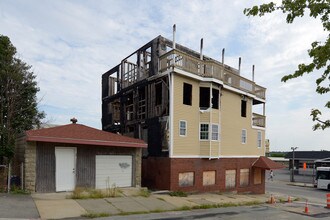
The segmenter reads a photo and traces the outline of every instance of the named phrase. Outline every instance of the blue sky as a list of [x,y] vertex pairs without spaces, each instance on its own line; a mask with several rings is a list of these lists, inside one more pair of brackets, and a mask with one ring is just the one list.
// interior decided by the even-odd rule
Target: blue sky
[[[19,57],[30,65],[37,76],[40,92],[38,96],[40,102],[38,106],[48,114],[45,121],[55,124],[67,124],[74,115],[80,123],[97,128],[101,128],[101,75],[137,49],[159,35],[172,39],[172,25],[177,24],[176,42],[198,51],[200,39],[204,37],[204,54],[220,61],[222,48],[226,48],[225,63],[237,68],[238,57],[242,57],[242,75],[251,79],[251,65],[256,64],[255,82],[267,88],[267,103],[266,107],[267,123],[266,138],[270,138],[271,150],[288,150],[293,146],[298,146],[300,150],[330,150],[330,130],[312,132],[313,123],[309,115],[312,108],[316,107],[322,110],[325,103],[329,98],[328,94],[322,96],[315,93],[315,81],[317,73],[284,83],[280,81],[282,76],[294,71],[298,63],[310,61],[306,51],[312,41],[325,39],[326,34],[318,21],[308,18],[299,18],[294,24],[286,25],[284,15],[280,12],[260,18],[249,18],[243,15],[244,8],[264,2],[260,1],[221,0],[205,1],[194,0],[190,1],[125,1],[103,0],[93,1],[63,0],[51,1],[0,0],[0,34],[8,36],[17,49]],[[330,118],[329,111],[325,110],[324,116]]]

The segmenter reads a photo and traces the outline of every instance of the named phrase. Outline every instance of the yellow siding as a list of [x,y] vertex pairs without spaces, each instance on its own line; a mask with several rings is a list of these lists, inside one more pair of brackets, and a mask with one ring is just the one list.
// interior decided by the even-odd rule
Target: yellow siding
[[[224,156],[246,156],[263,155],[264,151],[263,147],[258,149],[257,145],[257,129],[253,129],[251,123],[252,114],[251,110],[252,104],[252,100],[247,97],[247,117],[241,117],[241,94],[236,94],[230,91],[223,90],[221,100],[222,104],[221,109],[222,116],[221,123],[221,139],[222,143],[221,148],[221,154]],[[242,129],[247,129],[247,143],[242,145],[241,140],[241,135]],[[264,143],[265,132],[262,130],[262,143]]]
[[[186,155],[199,155],[199,85],[198,81],[188,78],[182,77],[177,75],[173,75],[173,103],[174,112],[173,117],[173,155],[179,156]],[[184,82],[192,85],[192,105],[183,105],[183,84]],[[179,120],[183,120],[187,121],[187,136],[182,138],[179,134]]]
[[[265,131],[261,129],[262,137],[262,148],[257,148],[257,135],[258,130],[252,127],[252,99],[247,97],[247,117],[241,117],[241,95],[228,90],[221,89],[222,96],[220,96],[220,105],[219,109],[210,109],[206,111],[200,111],[199,106],[199,88],[201,83],[197,80],[174,73],[173,78],[173,120],[173,144],[172,149],[173,156],[196,156],[207,157],[230,156],[255,156],[264,154],[264,149]],[[183,105],[183,83],[188,83],[192,85],[192,105]],[[200,123],[208,123],[210,127],[209,141],[200,141],[199,136]],[[219,124],[219,141],[210,141],[212,136],[211,127],[212,124]],[[183,137],[179,135],[179,123],[181,119],[187,122],[187,135]],[[241,135],[242,129],[247,129],[247,144],[241,144]],[[203,87],[210,85],[211,88],[211,83],[202,82]]]
[[[173,122],[173,155],[176,156],[203,156],[210,157],[210,141],[199,141],[199,135],[200,123],[209,123],[211,127],[210,121],[212,117],[212,123],[219,124],[219,110],[215,109],[207,111],[201,112],[199,108],[199,92],[200,82],[196,80],[179,75],[174,75],[173,78],[173,98],[174,96],[173,105],[174,109]],[[192,85],[192,104],[191,106],[183,104],[183,83],[188,83]],[[183,137],[179,135],[179,121],[184,119],[187,123],[187,136]],[[212,141],[212,145],[211,156],[218,156],[219,141]],[[209,82],[207,85],[212,86]],[[209,136],[211,139],[211,132]],[[205,86],[205,83],[202,84]]]

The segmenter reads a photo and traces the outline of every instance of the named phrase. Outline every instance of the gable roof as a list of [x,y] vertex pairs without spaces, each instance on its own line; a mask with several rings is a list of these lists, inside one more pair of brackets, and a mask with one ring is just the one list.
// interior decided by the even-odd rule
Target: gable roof
[[30,130],[26,131],[26,141],[48,142],[65,143],[77,144],[90,145],[102,146],[123,147],[127,147],[146,148],[147,144],[142,140],[116,134],[100,130],[80,124],[70,124],[66,125],[60,126],[35,130]]
[[[295,151],[294,154],[295,159],[321,159],[330,157],[330,151]],[[285,156],[285,158],[291,159],[292,157],[292,152],[288,152]]]
[[275,169],[281,169],[286,167],[281,164],[276,162],[275,162],[272,160],[264,156],[261,156],[253,163],[252,167],[255,167],[264,169],[268,170]]

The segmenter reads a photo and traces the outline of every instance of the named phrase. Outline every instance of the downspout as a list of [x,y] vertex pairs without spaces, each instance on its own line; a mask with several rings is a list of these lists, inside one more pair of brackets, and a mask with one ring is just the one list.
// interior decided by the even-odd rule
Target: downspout
[[212,91],[212,83],[211,81],[210,94],[210,101],[209,99],[210,105],[210,119],[209,134],[211,134],[211,135],[208,136],[210,137],[209,144],[209,160],[211,160],[212,159],[212,106],[213,108],[212,103],[212,98],[213,100]]
[[218,124],[219,122],[218,129],[218,133],[219,131],[218,136],[218,159],[220,159],[221,149],[221,138],[222,136],[220,135],[221,129],[221,98],[222,90],[221,92],[222,87],[220,85],[219,92],[219,107],[218,112],[219,110],[218,117]]
[[[168,72],[169,88],[169,100],[170,98],[169,105],[169,139],[170,139],[169,144],[170,144],[169,149],[169,157],[172,158],[173,156],[173,84],[171,75],[172,71]],[[174,68],[173,66],[172,68]]]

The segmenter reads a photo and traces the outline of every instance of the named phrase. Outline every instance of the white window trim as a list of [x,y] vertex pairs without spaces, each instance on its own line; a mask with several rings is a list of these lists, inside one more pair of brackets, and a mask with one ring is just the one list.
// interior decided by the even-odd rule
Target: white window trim
[[[210,139],[210,127],[209,123],[200,123],[199,130],[199,140],[202,141],[209,141]],[[201,125],[203,124],[207,124],[208,126],[208,139],[201,139]]]
[[[219,126],[220,128],[219,124],[215,123],[212,123],[211,126],[211,130],[210,128],[211,132],[211,141],[215,141],[216,142],[220,140],[219,132],[220,134],[219,130]],[[217,139],[213,139],[213,125],[216,125],[217,127]]]
[[[247,130],[246,129],[242,129],[241,134],[241,140],[242,144],[247,144]],[[245,131],[245,142],[243,142],[243,131]]]
[[[187,135],[187,121],[185,120],[179,120],[179,136],[184,137],[188,136]],[[185,124],[185,133],[183,136],[181,133],[181,122],[184,122]]]
[[[258,148],[262,148],[263,144],[262,143],[262,132],[261,131],[257,131],[257,146]],[[259,132],[260,134],[260,147],[259,144]]]

